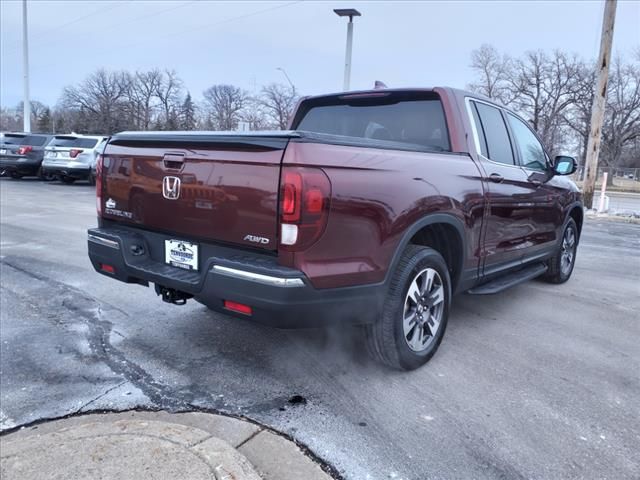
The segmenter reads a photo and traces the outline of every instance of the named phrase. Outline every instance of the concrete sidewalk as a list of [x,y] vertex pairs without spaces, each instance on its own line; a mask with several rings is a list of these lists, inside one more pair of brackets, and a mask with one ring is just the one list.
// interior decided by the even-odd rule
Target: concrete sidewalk
[[4,480],[26,480],[46,478],[83,479],[168,479],[175,478],[227,480],[331,480],[331,476],[326,473],[293,442],[285,438],[250,422],[220,415],[202,413],[127,412],[123,413],[85,415],[36,425],[0,437],[0,477]]

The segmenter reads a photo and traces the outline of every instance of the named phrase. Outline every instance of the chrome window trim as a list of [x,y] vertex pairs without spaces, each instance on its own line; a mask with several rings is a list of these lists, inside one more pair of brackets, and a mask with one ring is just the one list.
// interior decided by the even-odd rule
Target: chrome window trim
[[88,241],[89,241],[105,246],[116,249],[120,249],[120,245],[117,241],[111,240],[91,234],[88,234]]
[[[468,119],[471,125],[476,153],[481,159],[496,165],[513,168],[522,169],[521,165],[517,164],[508,164],[491,160],[491,159],[485,156],[481,152],[481,148],[479,138],[479,133],[476,128],[475,122],[471,110],[470,102],[475,102],[482,103],[488,106],[493,107],[501,111],[505,111],[507,110],[494,104],[472,97],[465,97],[465,105]],[[514,162],[516,158],[514,154]]]
[[211,268],[211,272],[230,277],[252,281],[263,284],[273,286],[287,288],[301,287],[304,286],[303,280],[299,278],[290,278],[278,277],[256,273],[218,265],[215,265]]

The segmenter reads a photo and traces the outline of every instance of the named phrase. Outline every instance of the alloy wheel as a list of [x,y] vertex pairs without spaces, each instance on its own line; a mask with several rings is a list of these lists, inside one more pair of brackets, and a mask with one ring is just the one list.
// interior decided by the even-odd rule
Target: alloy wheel
[[563,237],[562,243],[560,267],[563,275],[567,275],[571,271],[575,257],[576,245],[576,233],[573,227],[569,226],[566,230]]
[[427,349],[436,336],[441,323],[445,304],[445,293],[443,281],[437,271],[432,268],[426,268],[418,273],[410,284],[405,299],[403,313],[403,334],[409,348],[417,353]]

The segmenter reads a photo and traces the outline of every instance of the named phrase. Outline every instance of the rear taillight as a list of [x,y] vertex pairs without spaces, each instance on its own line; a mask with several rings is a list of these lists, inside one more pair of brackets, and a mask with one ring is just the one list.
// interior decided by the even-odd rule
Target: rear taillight
[[331,194],[331,187],[329,179],[322,169],[302,167],[284,167],[282,171],[280,202],[280,245],[286,250],[298,251],[309,247],[321,236],[326,225],[329,209],[329,201]]
[[98,217],[102,215],[102,199],[103,177],[103,155],[98,155],[95,168],[96,195],[96,203]]
[[20,155],[25,155],[32,151],[34,147],[30,146],[21,146],[20,148],[19,146],[18,153]]
[[70,158],[76,158],[79,154],[83,152],[83,150],[81,149],[71,149],[69,153]]

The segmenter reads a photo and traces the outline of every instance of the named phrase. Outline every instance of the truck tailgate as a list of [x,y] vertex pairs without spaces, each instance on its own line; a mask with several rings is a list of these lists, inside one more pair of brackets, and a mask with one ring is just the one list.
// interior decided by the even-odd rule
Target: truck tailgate
[[244,245],[267,250],[277,250],[278,195],[281,161],[287,144],[294,132],[239,134],[211,132],[133,132],[118,134],[111,139],[105,150],[103,162],[103,175],[102,210],[104,218],[163,232],[179,240],[210,241]]

